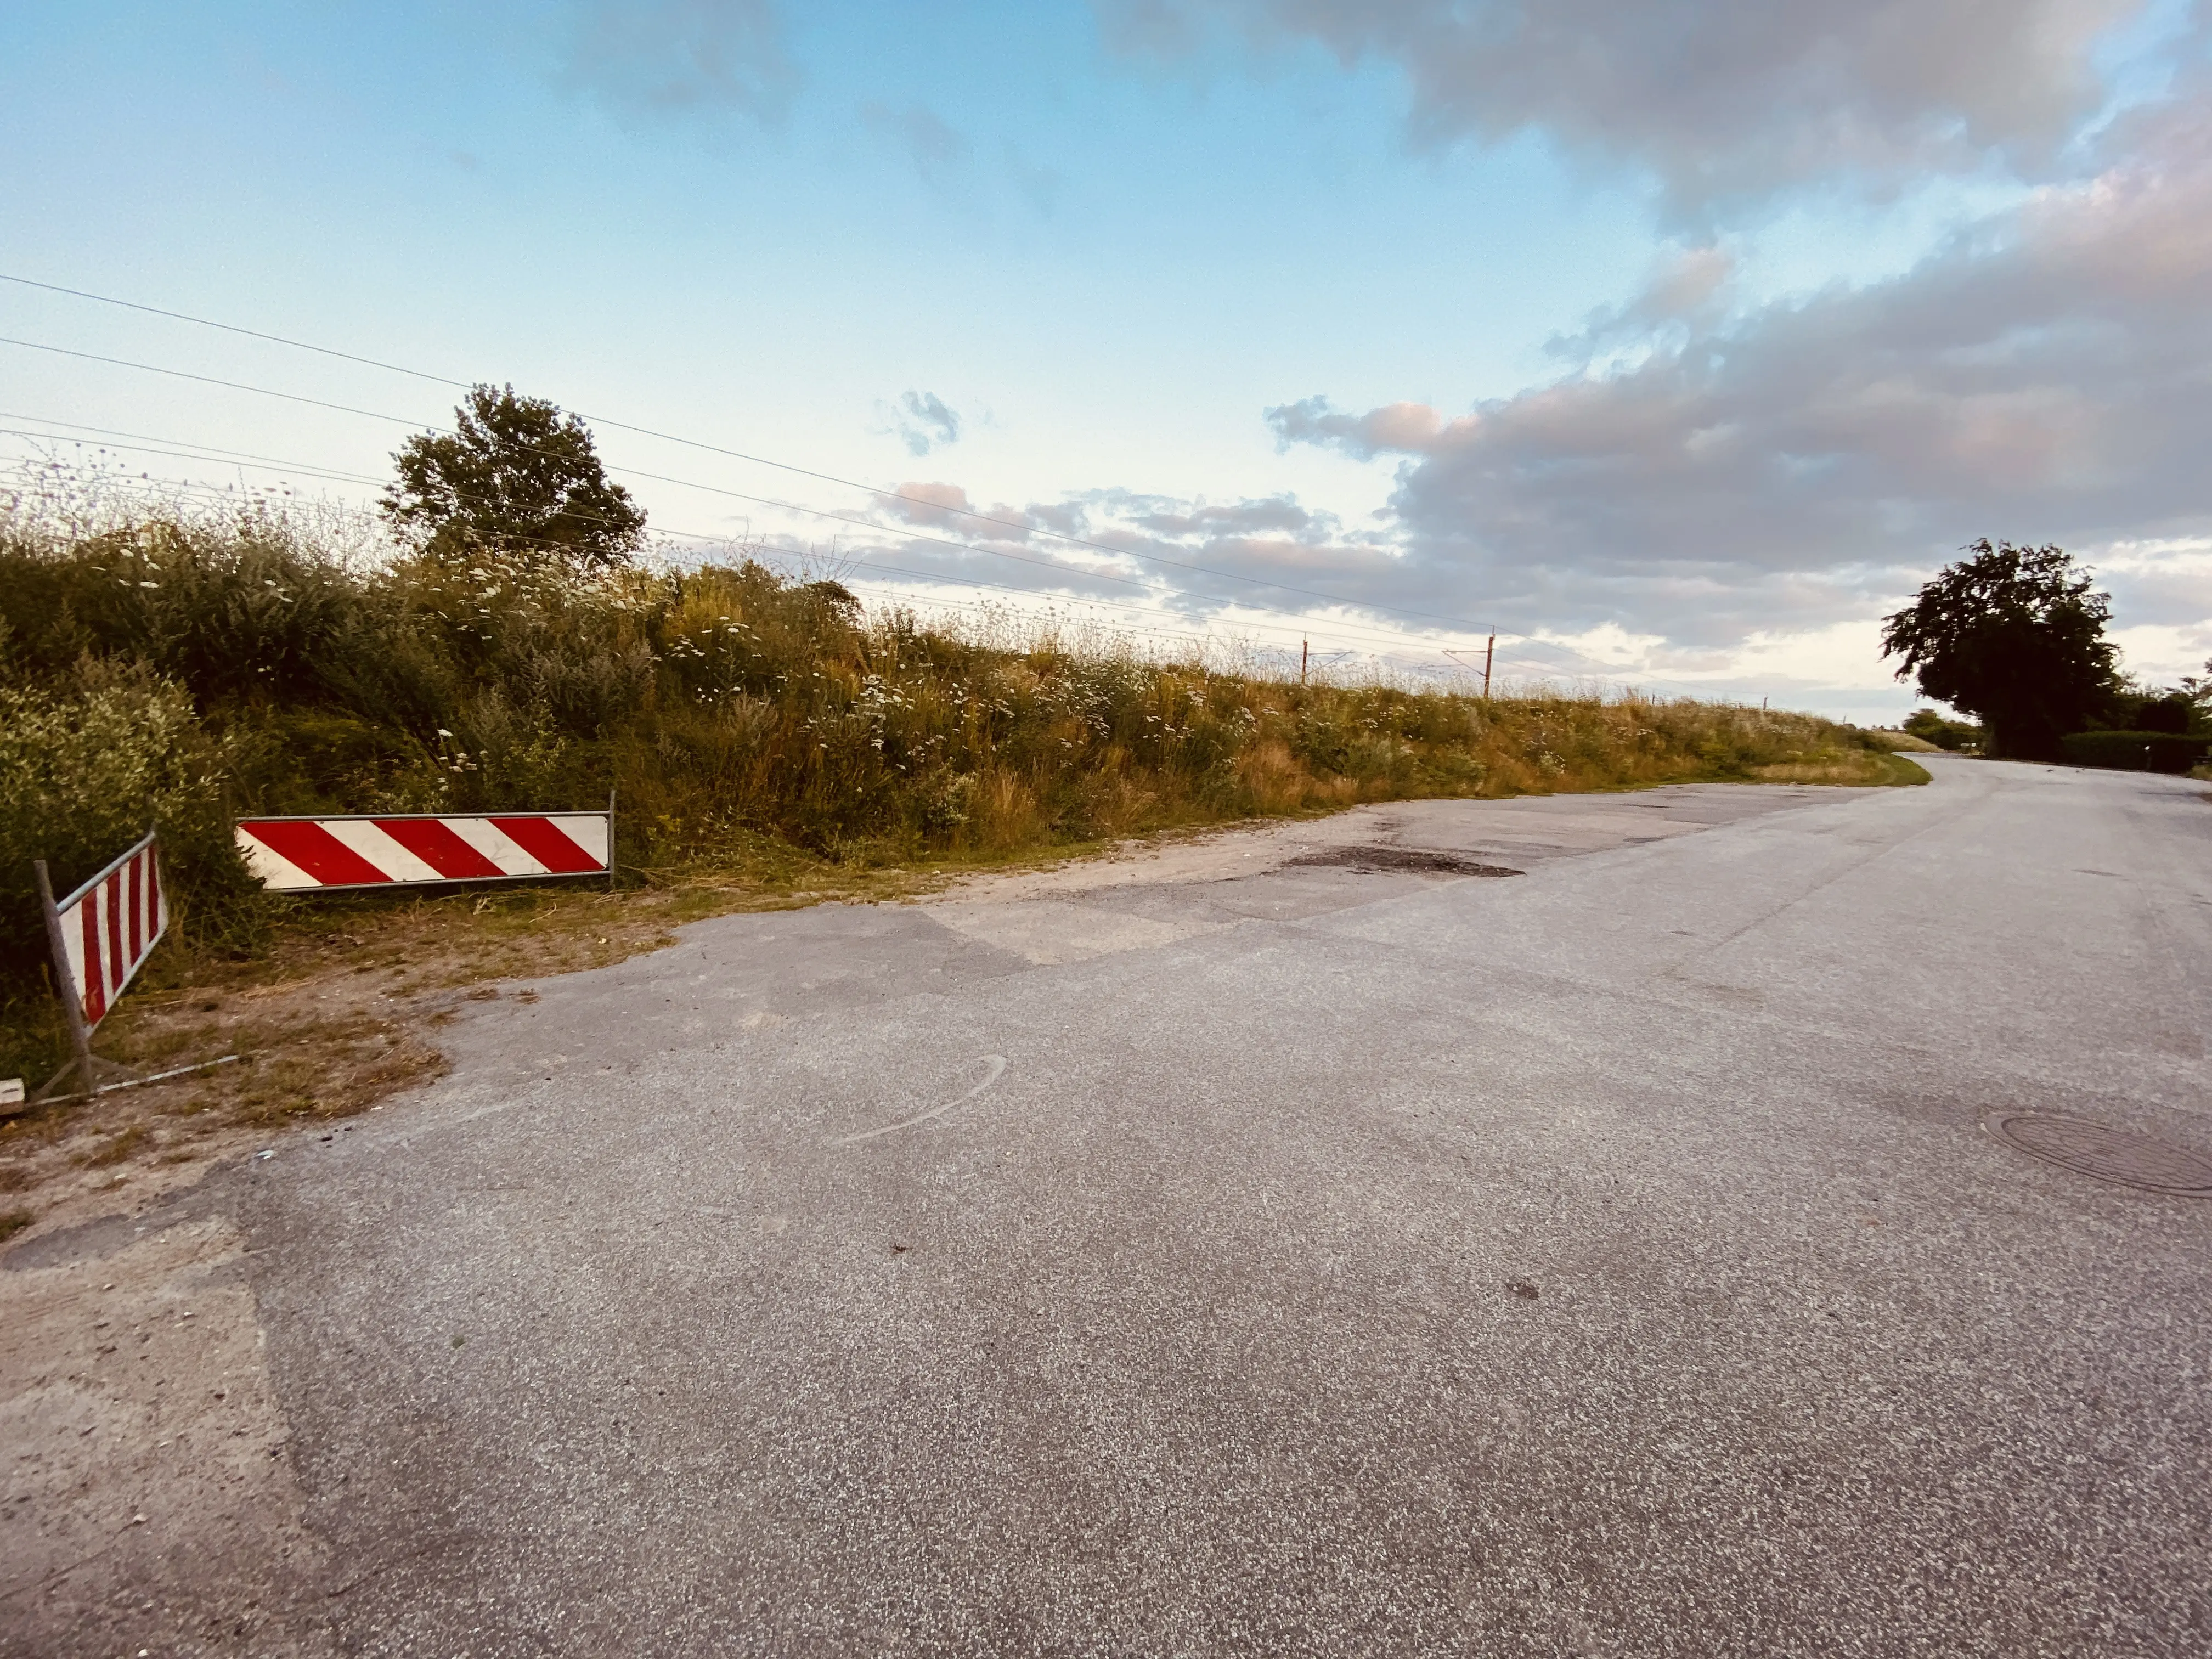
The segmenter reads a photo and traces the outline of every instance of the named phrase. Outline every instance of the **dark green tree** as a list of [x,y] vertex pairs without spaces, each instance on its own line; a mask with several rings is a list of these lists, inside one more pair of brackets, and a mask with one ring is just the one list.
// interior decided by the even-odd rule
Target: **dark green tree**
[[490,550],[528,561],[599,567],[624,562],[642,545],[646,517],[624,489],[607,479],[588,428],[548,400],[517,396],[513,387],[477,385],[456,410],[456,430],[450,434],[424,434],[408,439],[394,454],[397,479],[386,491],[380,511],[398,532],[433,556],[453,559]]
[[1903,722],[1902,728],[1906,733],[1933,744],[1942,750],[1954,752],[1970,747],[1980,747],[1984,735],[1979,727],[1967,723],[1944,720],[1931,708],[1922,708]]
[[1913,605],[1883,619],[1882,654],[1904,659],[1896,678],[1917,675],[1919,691],[1975,717],[1987,728],[1992,753],[2019,758],[2053,758],[2062,735],[2087,726],[2115,690],[2115,647],[2103,636],[2110,615],[2109,595],[2091,590],[2091,575],[2059,547],[2025,548],[1984,539],[1961,550],[1970,555],[1924,585]]

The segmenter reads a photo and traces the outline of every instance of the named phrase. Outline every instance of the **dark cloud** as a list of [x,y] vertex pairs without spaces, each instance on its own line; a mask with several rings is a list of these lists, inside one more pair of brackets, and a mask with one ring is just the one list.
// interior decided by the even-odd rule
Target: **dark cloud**
[[1407,556],[1401,592],[1442,587],[1493,595],[1503,614],[1571,629],[1610,621],[1680,640],[1718,642],[1852,614],[1962,543],[1984,534],[2083,545],[2202,533],[2212,521],[2212,474],[2203,444],[2212,413],[2212,119],[2203,100],[2182,99],[2112,137],[2106,167],[2083,183],[2045,189],[2005,218],[1975,227],[1902,277],[1722,319],[1696,319],[1628,367],[1570,378],[1452,416],[1418,404],[1347,413],[1317,398],[1269,411],[1282,441],[1403,458],[1394,505]]
[[732,109],[766,120],[781,117],[797,83],[797,71],[786,50],[781,21],[771,0],[580,0],[567,70],[571,79],[619,108],[654,112],[676,112],[700,108]]
[[888,526],[906,526],[969,545],[954,548],[938,539],[884,543],[881,554],[902,567],[944,576],[1121,602],[1155,603],[1197,619],[1237,604],[1279,611],[1310,611],[1324,595],[1355,610],[1389,604],[1399,551],[1386,532],[1349,533],[1337,519],[1281,496],[1213,504],[1109,489],[1048,503],[978,505],[957,483],[910,482],[876,500]]
[[872,102],[861,106],[860,113],[865,125],[894,140],[905,151],[925,182],[933,185],[944,184],[951,172],[967,161],[970,149],[967,139],[927,106],[917,103],[900,109]]
[[888,429],[899,437],[911,454],[916,457],[927,456],[933,449],[957,443],[962,434],[962,416],[933,393],[908,390],[888,412],[890,423]]
[[2112,23],[2141,10],[2141,0],[1100,0],[1111,36],[1130,49],[1165,56],[1188,55],[1224,32],[1258,43],[1313,40],[1347,64],[1371,59],[1395,66],[1407,79],[1416,132],[1428,141],[1496,141],[1523,131],[1542,131],[1572,152],[1650,168],[1686,211],[1790,185],[1849,176],[1874,184],[1908,181],[1930,169],[1973,169],[1995,158],[2031,172],[2044,170],[2104,94],[2090,63],[2090,46]]
[[[975,505],[954,484],[917,484],[880,503],[888,522],[976,544],[969,551],[891,539],[896,562],[942,574],[1108,599],[1129,599],[1132,577],[1194,620],[1235,605],[1322,612],[1331,598],[1372,623],[1443,621],[1582,640],[1583,652],[1549,650],[1547,671],[1707,675],[1750,663],[1767,684],[1876,666],[1866,624],[1962,544],[1984,535],[2064,544],[2105,563],[2126,626],[2179,660],[2212,635],[2212,470],[2203,458],[2212,407],[2212,102],[2179,96],[2107,135],[2102,169],[1966,229],[1912,270],[1884,282],[1729,313],[1715,302],[1729,273],[1719,256],[1694,250],[1662,265],[1646,294],[1595,324],[1607,340],[1640,335],[1640,349],[1608,349],[1604,366],[1459,412],[1412,403],[1347,411],[1319,397],[1267,411],[1285,444],[1319,444],[1397,465],[1389,513],[1354,525],[1285,495],[1220,502],[1102,489],[1051,502],[981,508],[1010,525],[986,525],[953,510]],[[1036,533],[1047,529],[1097,544],[1073,548]]]

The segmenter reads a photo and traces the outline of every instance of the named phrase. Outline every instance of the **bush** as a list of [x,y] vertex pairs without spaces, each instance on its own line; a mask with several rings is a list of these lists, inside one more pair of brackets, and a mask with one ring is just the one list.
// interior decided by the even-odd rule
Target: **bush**
[[2212,738],[2197,738],[2152,730],[2089,732],[2070,734],[2061,739],[2064,757],[2069,763],[2083,767],[2187,774],[2212,748]]
[[204,939],[247,942],[256,926],[255,892],[235,852],[222,798],[226,762],[222,746],[204,731],[183,690],[140,665],[88,659],[53,692],[0,684],[0,989],[36,982],[49,954],[31,860],[46,859],[57,899],[63,897],[154,828],[159,828],[174,925],[189,925]]
[[1903,724],[1902,730],[1909,735],[1935,745],[1937,749],[1948,752],[1983,749],[1986,739],[1985,728],[1972,723],[1944,720],[1929,708],[1917,710]]
[[2171,694],[2146,700],[2137,710],[2131,724],[2135,730],[2185,735],[2190,732],[2195,708],[2191,700],[2185,694]]

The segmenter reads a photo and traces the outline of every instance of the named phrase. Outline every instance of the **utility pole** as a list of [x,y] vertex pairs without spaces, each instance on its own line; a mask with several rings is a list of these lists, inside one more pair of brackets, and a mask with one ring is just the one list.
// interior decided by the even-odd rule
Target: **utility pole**
[[1301,684],[1304,685],[1307,682],[1308,665],[1310,655],[1310,641],[1302,638],[1301,665]]
[[1490,699],[1492,671],[1494,654],[1495,635],[1493,632],[1487,637],[1486,651],[1483,698],[1486,702]]

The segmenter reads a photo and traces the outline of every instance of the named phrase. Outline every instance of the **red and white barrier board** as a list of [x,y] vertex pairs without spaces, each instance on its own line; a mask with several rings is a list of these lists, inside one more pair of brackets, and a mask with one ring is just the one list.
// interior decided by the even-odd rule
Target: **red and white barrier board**
[[424,815],[267,817],[241,820],[235,826],[236,840],[249,870],[270,890],[299,891],[609,873],[611,848],[611,812],[556,812],[524,815],[469,816]]
[[76,998],[87,1031],[99,1024],[167,929],[168,913],[155,835],[149,835],[55,906],[56,939],[69,982],[66,994]]

